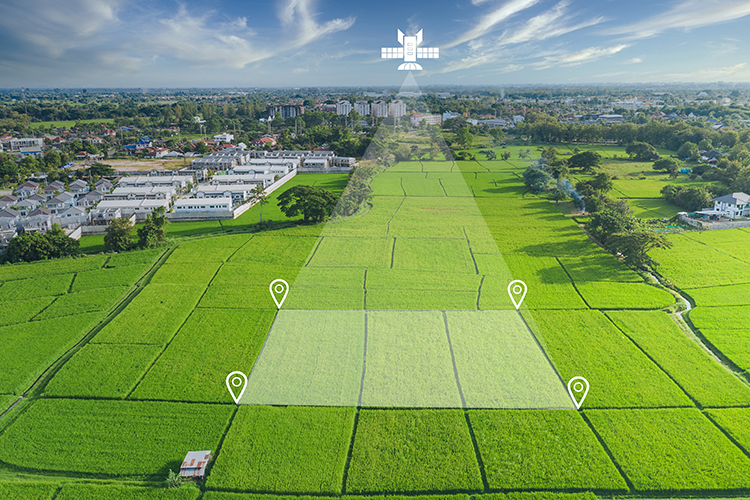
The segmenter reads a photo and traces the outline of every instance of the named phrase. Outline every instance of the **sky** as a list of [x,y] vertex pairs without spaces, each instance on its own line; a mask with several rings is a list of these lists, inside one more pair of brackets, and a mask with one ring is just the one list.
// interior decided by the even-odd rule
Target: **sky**
[[275,87],[346,86],[371,87],[400,85],[406,73],[398,70],[399,60],[380,58],[380,47],[398,47],[397,29],[409,35],[423,29],[423,47],[439,47],[440,58],[420,60],[424,69],[413,74],[419,85],[463,84],[470,85],[643,83],[654,82],[750,82],[750,0],[412,0],[362,0],[181,0],[1,0],[0,5],[0,88],[116,88]]

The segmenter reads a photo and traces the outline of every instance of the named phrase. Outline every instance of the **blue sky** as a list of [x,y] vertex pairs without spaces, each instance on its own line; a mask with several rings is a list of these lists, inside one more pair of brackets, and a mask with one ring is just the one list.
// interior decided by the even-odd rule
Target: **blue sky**
[[337,85],[370,86],[400,85],[405,75],[397,70],[398,60],[379,60],[381,46],[397,46],[397,28],[409,34],[424,29],[424,46],[440,47],[440,59],[423,60],[424,71],[414,74],[419,84],[483,84],[487,85],[593,83],[750,81],[750,0],[456,0],[412,1],[274,0],[254,1],[226,0],[143,1],[119,0],[1,0],[0,5],[0,87],[189,87],[318,86]]

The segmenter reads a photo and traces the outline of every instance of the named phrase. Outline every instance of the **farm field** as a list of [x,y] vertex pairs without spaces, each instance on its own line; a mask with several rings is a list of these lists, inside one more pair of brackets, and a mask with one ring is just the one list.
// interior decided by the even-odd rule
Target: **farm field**
[[[375,177],[369,211],[349,219],[254,233],[246,232],[261,216],[256,206],[234,221],[169,226],[174,242],[160,250],[0,267],[0,325],[0,336],[8,341],[0,353],[0,411],[26,393],[15,409],[0,417],[0,476],[25,481],[0,485],[7,498],[236,500],[353,499],[407,500],[592,500],[617,496],[736,496],[750,489],[749,387],[741,372],[750,368],[747,316],[750,256],[744,243],[750,232],[730,233],[731,239],[695,233],[671,235],[675,249],[653,253],[664,264],[657,271],[694,300],[696,307],[685,315],[713,354],[684,332],[673,319],[674,296],[646,281],[586,237],[577,224],[550,201],[528,194],[519,176],[533,159],[518,159],[519,146],[510,146],[511,161],[412,161],[394,165]],[[162,485],[189,450],[211,450],[206,480],[171,490]],[[657,178],[625,179],[619,188],[642,213],[668,214],[671,209],[651,198]],[[291,180],[342,191],[346,175],[299,175]],[[237,406],[227,391],[225,376],[236,369],[248,375],[249,383]],[[589,395],[577,410],[565,384],[577,375],[590,381]],[[291,287],[280,310],[268,295],[269,282],[283,277]],[[514,278],[528,286],[523,303],[516,308],[506,290]],[[599,147],[613,168],[623,169],[618,147]],[[287,222],[274,203],[280,189],[264,208],[263,218]]]

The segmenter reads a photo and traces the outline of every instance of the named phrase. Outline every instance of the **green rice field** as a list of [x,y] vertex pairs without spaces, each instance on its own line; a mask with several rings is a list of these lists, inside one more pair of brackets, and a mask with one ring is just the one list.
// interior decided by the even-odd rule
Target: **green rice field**
[[[675,248],[655,251],[660,279],[690,298],[692,310],[677,315],[675,296],[601,249],[553,202],[527,192],[520,175],[533,159],[518,159],[519,146],[509,146],[510,161],[402,161],[375,176],[368,208],[356,216],[315,225],[295,224],[276,207],[277,190],[263,210],[263,219],[289,223],[282,229],[250,233],[261,214],[256,206],[234,221],[170,224],[170,245],[157,249],[0,267],[0,474],[0,497],[9,499],[70,500],[116,499],[195,500],[588,500],[619,498],[741,498],[750,491],[750,245],[750,229],[668,235]],[[657,185],[664,175],[627,176],[636,169],[619,160],[625,148],[594,145],[607,159],[604,166],[621,175],[614,188],[644,218],[670,217],[676,208],[659,200]],[[163,485],[168,472],[178,470],[187,451],[210,451],[205,478],[170,490]],[[347,175],[296,175],[290,185],[309,184],[340,193],[347,184]],[[580,408],[569,398],[567,382],[578,375],[587,378],[590,390]],[[237,403],[227,389],[226,376],[235,370],[248,375],[247,387]],[[268,284],[281,277],[291,287],[280,309],[272,300]],[[514,304],[507,291],[511,280],[527,284],[523,304]]]

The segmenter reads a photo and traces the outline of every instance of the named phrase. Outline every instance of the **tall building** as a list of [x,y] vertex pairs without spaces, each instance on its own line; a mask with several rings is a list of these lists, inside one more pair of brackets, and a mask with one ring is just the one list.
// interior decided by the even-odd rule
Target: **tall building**
[[355,106],[356,111],[362,116],[369,116],[370,114],[370,105],[368,101],[364,100],[359,100],[361,101],[356,101]]
[[397,119],[403,117],[406,113],[406,106],[404,102],[400,100],[394,100],[390,103],[389,110],[389,115]]
[[304,113],[304,106],[299,105],[286,104],[288,105],[276,106],[271,106],[268,113],[270,117],[274,118],[278,115],[280,115],[282,119],[292,118],[300,115]]
[[377,100],[372,103],[371,108],[371,115],[377,118],[387,117],[389,114],[389,107],[387,102],[383,100]]
[[337,115],[349,115],[353,108],[351,103],[347,100],[339,100],[336,105],[336,111]]

